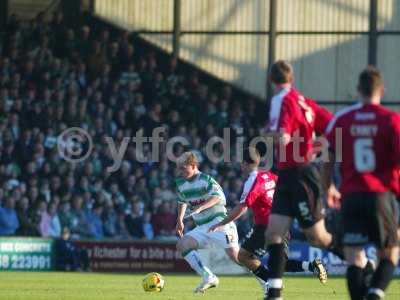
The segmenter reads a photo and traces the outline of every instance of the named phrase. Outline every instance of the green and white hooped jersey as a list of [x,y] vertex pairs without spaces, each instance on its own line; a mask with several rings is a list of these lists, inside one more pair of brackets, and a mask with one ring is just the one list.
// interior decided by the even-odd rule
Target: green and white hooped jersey
[[189,209],[192,209],[206,201],[213,196],[217,196],[220,200],[217,204],[193,216],[193,219],[196,225],[200,225],[205,224],[220,216],[225,218],[226,214],[226,199],[222,189],[215,179],[208,175],[201,172],[199,172],[194,179],[190,180],[180,179],[176,179],[176,188],[179,199],[178,202],[187,204]]

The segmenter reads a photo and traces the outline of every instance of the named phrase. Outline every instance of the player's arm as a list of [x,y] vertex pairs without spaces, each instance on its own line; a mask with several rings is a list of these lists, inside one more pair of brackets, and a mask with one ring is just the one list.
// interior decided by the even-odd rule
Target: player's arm
[[178,212],[177,217],[176,232],[180,238],[181,237],[183,236],[184,226],[183,220],[184,218],[185,213],[187,209],[187,203],[185,202],[185,198],[183,194],[182,194],[177,186],[176,187],[176,193],[178,197]]
[[331,112],[317,104],[316,102],[310,99],[308,99],[308,103],[312,108],[314,110],[315,116],[315,121],[314,128],[317,133],[323,135],[326,131],[329,124],[332,120],[333,119],[333,115]]
[[328,161],[323,162],[321,173],[322,184],[323,188],[326,193],[327,197],[327,202],[328,206],[332,208],[339,209],[340,207],[340,200],[341,196],[339,192],[334,184],[333,180],[333,176],[335,165],[336,157],[332,146],[335,140],[335,120],[332,120],[328,126],[325,134],[328,140],[330,147],[328,157]]
[[185,203],[179,202],[178,205],[178,213],[177,218],[176,231],[179,237],[183,236],[184,225],[183,220],[187,208],[187,204]]
[[240,218],[247,210],[248,209],[246,204],[244,203],[239,203],[234,207],[226,218],[220,222],[214,225],[209,228],[209,232],[216,231],[221,227]]
[[208,178],[209,182],[207,188],[207,195],[203,198],[207,198],[207,200],[194,208],[192,211],[193,215],[201,212],[218,204],[224,196],[222,189],[216,181],[211,177]]
[[327,203],[330,208],[339,209],[340,207],[340,198],[341,196],[339,192],[333,182],[333,176],[335,164],[335,157],[333,153],[329,151],[329,160],[323,164],[322,171],[322,181],[323,187],[326,192],[327,198]]
[[400,167],[400,114],[397,114],[392,117],[392,126],[393,133],[390,137],[393,144],[394,154],[395,160],[397,163],[398,167]]
[[211,196],[210,198],[206,200],[206,201],[195,208],[192,212],[193,214],[197,214],[219,203],[220,201],[220,200],[219,196]]
[[178,203],[178,210],[177,221],[183,222],[183,219],[187,208],[187,204],[185,203]]
[[247,211],[248,207],[252,207],[252,206],[258,195],[254,193],[254,189],[255,184],[256,176],[250,176],[246,181],[244,185],[243,191],[240,199],[240,203],[237,205],[235,207],[226,218],[214,226],[210,227],[209,231],[216,231],[221,227],[233,221],[237,220],[241,216]]
[[266,137],[272,137],[274,142],[274,144],[279,144],[285,146],[289,144],[291,140],[291,135],[283,131],[276,132],[272,131],[268,131],[270,130],[267,128],[265,134]]

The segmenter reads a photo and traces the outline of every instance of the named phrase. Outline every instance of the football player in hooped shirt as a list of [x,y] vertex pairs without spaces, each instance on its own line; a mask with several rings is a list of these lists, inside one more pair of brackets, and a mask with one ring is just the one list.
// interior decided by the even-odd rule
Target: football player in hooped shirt
[[[189,264],[203,279],[199,286],[193,291],[196,293],[203,293],[210,288],[217,287],[219,283],[218,277],[203,263],[197,250],[209,247],[211,244],[224,249],[233,262],[237,263],[238,249],[239,249],[236,225],[232,222],[228,224],[218,232],[208,232],[209,228],[223,219],[226,215],[226,201],[225,196],[221,187],[212,177],[199,171],[197,156],[192,152],[184,152],[177,162],[177,167],[180,172],[182,177],[176,180],[176,190],[179,198],[178,203],[178,213],[176,230],[180,238],[177,243],[177,249],[181,252],[183,257]],[[196,226],[194,229],[184,234],[184,216],[187,208],[191,209],[191,216]]]
[[[273,194],[274,194],[277,176],[271,172],[258,169],[260,162],[260,153],[253,147],[245,149],[243,156],[243,160],[241,167],[244,174],[248,175],[248,179],[245,182],[240,202],[230,213],[225,219],[210,227],[209,231],[216,231],[222,229],[226,225],[236,220],[246,212],[248,208],[252,210],[254,226],[242,245],[239,251],[238,258],[239,262],[245,266],[257,276],[262,282],[267,283],[269,276],[268,270],[262,264],[258,257],[262,256],[266,253],[265,248],[265,231],[267,227],[269,216],[271,212]],[[285,269],[286,272],[302,272],[306,271],[315,272],[322,283],[325,283],[327,279],[327,272],[319,259],[316,259],[312,262],[304,261],[288,260]],[[268,291],[268,285],[264,283],[264,292]],[[286,251],[288,251],[286,243]]]
[[[385,290],[390,282],[399,257],[399,249],[397,232],[398,228],[398,207],[396,201],[396,195],[399,191],[400,139],[400,116],[379,104],[384,93],[384,86],[382,76],[376,68],[368,67],[359,74],[358,87],[360,102],[338,112],[327,128],[327,136],[332,154],[332,160],[324,166],[324,183],[329,197],[338,193],[332,182],[332,176],[334,165],[333,156],[341,155],[340,172],[342,179],[340,188],[341,198],[341,217],[342,221],[344,253],[349,266],[347,270],[347,279],[349,292],[352,300],[364,299],[366,293],[366,299],[371,300],[383,299]],[[363,267],[367,258],[363,247],[368,243],[373,243],[378,251],[379,263],[368,286],[363,282]],[[342,153],[334,153],[334,142],[340,131],[343,146]]]

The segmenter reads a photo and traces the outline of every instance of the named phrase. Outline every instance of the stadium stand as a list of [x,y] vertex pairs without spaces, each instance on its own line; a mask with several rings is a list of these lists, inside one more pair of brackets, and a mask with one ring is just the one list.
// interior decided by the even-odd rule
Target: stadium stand
[[[133,137],[139,130],[149,137],[154,128],[161,126],[166,129],[164,140],[174,136],[185,137],[190,143],[189,149],[197,149],[201,160],[201,170],[214,176],[221,184],[227,197],[228,206],[234,206],[239,199],[243,180],[238,163],[216,164],[209,161],[204,153],[205,142],[212,137],[221,136],[223,127],[231,128],[232,141],[239,137],[247,138],[257,135],[260,128],[264,126],[265,105],[196,69],[152,48],[127,32],[89,21],[78,21],[70,26],[66,24],[61,13],[56,13],[50,23],[40,15],[29,23],[21,23],[16,15],[11,16],[0,42],[0,195],[1,202],[0,219],[1,235],[60,237],[64,228],[69,228],[73,239],[173,239],[176,208],[173,179],[176,174],[176,168],[161,151],[159,163],[137,162],[134,144],[129,144],[124,159],[118,171],[112,173],[105,171],[113,162],[105,144],[105,137],[111,137],[118,143],[125,137]],[[64,161],[57,150],[57,136],[68,127],[82,127],[93,137],[94,147],[89,159],[74,165]],[[240,220],[239,232],[246,234],[251,219],[247,217]],[[145,146],[143,156],[151,157],[151,149]],[[174,148],[175,154],[181,153],[187,148],[180,146]]]

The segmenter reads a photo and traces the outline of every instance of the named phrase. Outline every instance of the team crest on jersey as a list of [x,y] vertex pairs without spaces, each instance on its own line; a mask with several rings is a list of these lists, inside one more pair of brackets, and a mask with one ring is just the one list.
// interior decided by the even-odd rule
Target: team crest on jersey
[[266,181],[264,186],[267,190],[275,188],[276,184],[274,181]]
[[198,206],[204,203],[206,200],[202,199],[198,199],[196,200],[190,201],[190,205],[193,206]]

